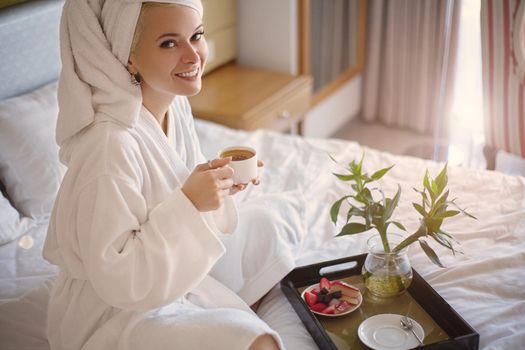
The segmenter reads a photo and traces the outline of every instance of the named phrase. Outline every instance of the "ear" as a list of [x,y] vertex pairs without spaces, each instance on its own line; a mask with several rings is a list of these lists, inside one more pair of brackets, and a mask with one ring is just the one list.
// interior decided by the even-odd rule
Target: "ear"
[[138,72],[138,70],[134,62],[135,62],[135,56],[133,52],[131,53],[130,54],[128,59],[127,70],[132,74],[137,74]]

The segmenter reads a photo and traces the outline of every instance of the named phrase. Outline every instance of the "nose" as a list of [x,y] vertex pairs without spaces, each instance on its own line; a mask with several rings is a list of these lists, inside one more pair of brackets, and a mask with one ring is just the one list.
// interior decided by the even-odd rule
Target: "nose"
[[190,44],[186,44],[185,46],[185,50],[182,57],[182,61],[185,63],[194,64],[198,62],[199,62],[199,55],[196,48],[192,45]]

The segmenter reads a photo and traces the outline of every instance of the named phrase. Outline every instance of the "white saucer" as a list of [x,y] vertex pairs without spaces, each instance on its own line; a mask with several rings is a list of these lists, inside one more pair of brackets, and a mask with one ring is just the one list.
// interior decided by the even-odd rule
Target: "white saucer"
[[[402,315],[392,314],[380,314],[368,318],[359,325],[358,332],[358,336],[365,345],[376,350],[405,350],[417,347],[420,344],[411,331],[402,329],[400,322]],[[424,339],[424,331],[421,325],[416,321],[412,319],[414,332],[422,339]]]

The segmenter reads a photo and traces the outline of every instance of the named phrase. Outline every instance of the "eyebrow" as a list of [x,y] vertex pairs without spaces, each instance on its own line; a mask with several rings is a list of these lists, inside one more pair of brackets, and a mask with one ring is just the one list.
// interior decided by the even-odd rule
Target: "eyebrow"
[[[157,41],[165,37],[181,37],[181,34],[177,33],[165,33],[161,35],[157,38]],[[193,33],[197,32],[199,29],[203,28],[203,25],[201,24],[195,29],[194,29]]]

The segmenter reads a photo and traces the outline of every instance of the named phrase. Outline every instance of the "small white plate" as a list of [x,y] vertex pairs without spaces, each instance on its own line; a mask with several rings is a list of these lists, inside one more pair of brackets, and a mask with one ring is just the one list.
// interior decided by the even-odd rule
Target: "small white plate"
[[[365,345],[376,350],[405,350],[417,347],[420,344],[411,331],[402,329],[400,321],[403,315],[391,314],[379,314],[366,319],[360,325],[358,329],[358,336]],[[412,319],[413,325],[413,329],[420,339],[424,339],[424,331],[421,325],[416,321]]]
[[[359,293],[357,298],[359,303],[355,305],[351,304],[352,306],[344,312],[336,314],[327,314],[320,312],[315,311],[308,307],[309,310],[315,314],[321,315],[327,317],[337,317],[341,316],[346,315],[356,310],[361,304],[363,299],[361,293]],[[309,292],[315,288],[319,288],[319,284],[315,284],[308,287],[302,292],[301,297],[306,302],[304,295],[307,292]]]

